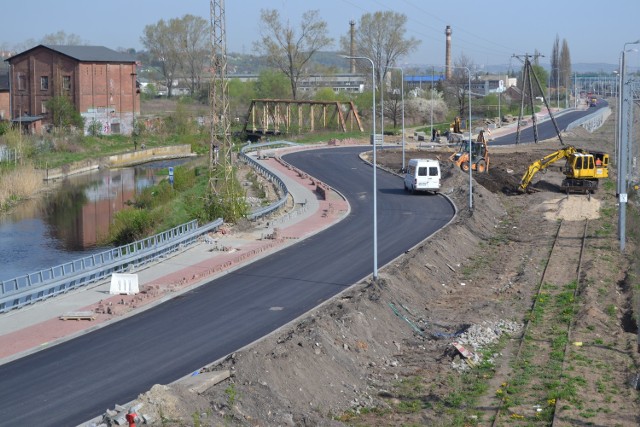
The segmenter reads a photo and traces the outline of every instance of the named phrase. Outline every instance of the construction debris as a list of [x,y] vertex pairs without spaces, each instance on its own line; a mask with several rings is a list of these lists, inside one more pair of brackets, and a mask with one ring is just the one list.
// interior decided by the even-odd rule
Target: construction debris
[[87,320],[92,321],[96,319],[96,316],[94,312],[90,311],[82,311],[80,312],[69,312],[64,314],[59,317],[60,320]]
[[204,372],[200,373],[198,370],[190,376],[180,381],[180,385],[185,387],[190,391],[197,394],[202,394],[215,385],[231,377],[231,370],[221,370],[223,371]]

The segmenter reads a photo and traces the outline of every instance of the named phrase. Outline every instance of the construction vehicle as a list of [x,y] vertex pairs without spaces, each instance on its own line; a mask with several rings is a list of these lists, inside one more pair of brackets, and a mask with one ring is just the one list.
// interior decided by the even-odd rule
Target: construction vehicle
[[461,128],[461,120],[459,116],[456,116],[454,120],[450,125],[450,129],[449,129],[451,133],[455,133],[459,134],[462,133]]
[[450,157],[450,160],[464,171],[467,172],[471,164],[472,170],[482,173],[488,171],[490,161],[489,160],[488,144],[484,136],[484,131],[480,131],[476,141],[471,141],[471,163],[469,160],[469,141],[463,141],[459,143],[458,151],[453,153]]
[[520,191],[528,191],[530,183],[537,172],[544,170],[557,161],[564,159],[566,162],[563,171],[565,177],[560,186],[569,194],[571,192],[584,192],[589,195],[596,190],[600,179],[608,177],[609,155],[603,152],[591,152],[571,146],[567,146],[546,156],[530,165],[527,171],[522,178],[519,187]]

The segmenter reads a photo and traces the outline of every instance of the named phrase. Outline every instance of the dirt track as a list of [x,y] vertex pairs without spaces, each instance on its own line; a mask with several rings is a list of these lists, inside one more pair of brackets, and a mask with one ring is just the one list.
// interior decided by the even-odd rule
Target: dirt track
[[[555,167],[533,180],[538,192],[520,195],[515,189],[528,164],[558,148],[557,140],[523,147],[491,148],[491,162],[488,174],[475,176],[473,213],[468,212],[468,175],[446,162],[446,150],[407,152],[406,157],[441,157],[443,168],[443,192],[455,202],[460,212],[452,225],[382,270],[378,283],[361,283],[293,326],[233,355],[216,369],[232,369],[233,377],[198,396],[178,387],[157,386],[139,399],[162,425],[196,425],[290,426],[337,425],[487,425],[499,400],[495,392],[510,378],[513,341],[518,331],[505,332],[503,325],[522,325],[528,316],[559,218],[570,221],[591,218],[575,327],[569,341],[583,343],[571,349],[565,375],[582,378],[573,397],[567,399],[558,425],[639,425],[638,392],[629,387],[629,378],[638,372],[635,322],[624,321],[633,318],[626,258],[619,256],[615,232],[615,189],[604,184],[590,200],[580,195],[565,196],[559,189],[562,173]],[[452,343],[459,332],[476,328],[498,331],[496,341],[484,346],[493,350],[491,368],[480,375],[468,370]],[[580,147],[612,151],[613,127],[611,118],[594,136],[581,130],[565,136],[565,140]],[[378,162],[393,171],[401,168],[401,150],[383,149],[378,154]],[[533,407],[547,402],[525,401],[511,407],[511,426]]]

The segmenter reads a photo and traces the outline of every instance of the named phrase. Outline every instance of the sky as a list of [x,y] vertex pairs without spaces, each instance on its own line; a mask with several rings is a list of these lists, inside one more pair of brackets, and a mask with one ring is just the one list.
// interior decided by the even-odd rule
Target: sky
[[[304,11],[315,10],[328,23],[329,36],[336,40],[331,50],[338,50],[340,37],[349,33],[349,20],[357,22],[363,14],[390,10],[407,15],[406,36],[421,40],[418,49],[399,64],[443,65],[445,61],[445,29],[448,24],[452,29],[452,57],[454,61],[464,54],[478,68],[488,65],[521,64],[513,55],[533,54],[536,50],[546,57],[540,58],[541,65],[548,63],[556,36],[567,41],[573,63],[597,63],[618,64],[625,43],[640,40],[640,0],[634,0],[538,0],[534,2],[479,0],[436,1],[432,0],[229,0],[225,2],[227,53],[251,53],[258,36],[260,9],[275,9],[296,28]],[[140,40],[145,26],[191,14],[210,20],[210,2],[206,0],[112,0],[108,1],[78,0],[30,0],[19,7],[3,7],[0,31],[0,49],[7,49],[61,30],[78,36],[88,44],[105,46],[113,49],[124,48],[144,49]],[[633,51],[625,56],[629,67],[640,66],[640,52]]]

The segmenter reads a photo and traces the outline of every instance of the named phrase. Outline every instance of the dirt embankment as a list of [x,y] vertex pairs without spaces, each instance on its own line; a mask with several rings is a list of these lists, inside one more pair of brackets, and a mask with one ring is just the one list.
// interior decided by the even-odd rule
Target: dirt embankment
[[[535,180],[534,186],[542,191],[519,195],[515,190],[526,165],[558,148],[556,141],[524,147],[493,148],[489,173],[475,176],[473,191],[474,212],[468,210],[468,175],[445,161],[445,151],[407,152],[407,158],[441,156],[443,167],[442,192],[453,200],[460,211],[452,224],[381,271],[379,282],[358,284],[296,323],[237,353],[213,369],[232,371],[232,377],[198,396],[179,386],[157,386],[139,398],[146,412],[154,415],[158,425],[326,426],[337,425],[486,425],[488,418],[476,405],[491,405],[501,377],[508,377],[511,355],[500,338],[510,334],[517,338],[519,327],[525,322],[560,217],[570,221],[591,217],[589,245],[586,252],[575,333],[584,347],[567,368],[585,378],[571,407],[577,407],[573,420],[600,425],[638,425],[639,408],[636,391],[629,388],[628,377],[638,371],[638,363],[635,353],[635,330],[622,320],[629,315],[630,297],[626,259],[618,255],[614,229],[615,195],[610,186],[601,187],[589,201],[585,196],[565,196],[560,190],[561,172],[553,168]],[[497,345],[493,360],[495,374],[484,378],[487,392],[475,400],[463,399],[465,364],[452,344],[464,332],[484,331],[480,346]],[[604,128],[598,138],[581,131],[564,137],[581,146],[612,150],[603,143],[612,144],[612,128]],[[402,158],[399,150],[382,150],[378,162],[397,171]],[[532,406],[541,402],[523,402]]]

